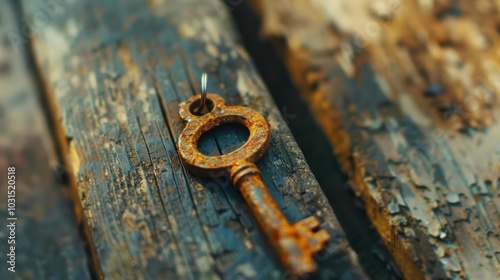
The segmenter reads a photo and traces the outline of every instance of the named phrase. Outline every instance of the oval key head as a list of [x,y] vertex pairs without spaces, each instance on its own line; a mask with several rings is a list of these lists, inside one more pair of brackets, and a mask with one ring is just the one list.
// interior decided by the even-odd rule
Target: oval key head
[[[186,167],[192,172],[200,176],[211,176],[220,174],[220,172],[227,172],[232,166],[238,162],[246,161],[254,163],[258,161],[266,151],[270,142],[270,128],[266,120],[261,114],[254,110],[246,107],[238,106],[226,106],[223,98],[216,94],[208,94],[205,107],[207,111],[196,114],[193,112],[199,107],[201,95],[196,95],[179,105],[179,113],[182,119],[186,122],[186,126],[179,136],[178,147],[181,159]],[[249,138],[241,147],[227,154],[215,156],[210,156],[202,154],[198,148],[198,141],[203,134],[216,127],[226,123],[240,123],[247,127],[249,131]]]

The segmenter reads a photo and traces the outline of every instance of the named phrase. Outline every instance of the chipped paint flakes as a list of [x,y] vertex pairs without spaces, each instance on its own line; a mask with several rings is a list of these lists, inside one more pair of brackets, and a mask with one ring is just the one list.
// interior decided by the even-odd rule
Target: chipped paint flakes
[[437,238],[440,235],[441,231],[441,225],[438,220],[434,219],[431,221],[423,224],[426,226],[426,227],[430,235]]
[[460,202],[460,198],[459,194],[455,193],[448,193],[446,196],[446,200],[451,204],[455,204]]
[[249,279],[252,279],[256,277],[257,275],[257,273],[254,267],[249,263],[243,263],[245,264],[238,265],[237,270],[239,272],[245,277]]
[[116,117],[119,123],[123,126],[127,125],[128,120],[127,113],[127,109],[122,105],[118,105],[118,103],[115,107],[116,113]]
[[183,22],[178,25],[178,31],[181,37],[186,38],[193,38],[198,35],[199,30],[197,30],[193,24],[189,22]]
[[206,50],[208,54],[214,57],[218,57],[219,55],[219,53],[217,48],[214,44],[210,44],[210,43],[206,45]]
[[214,265],[213,260],[210,256],[204,255],[203,255],[195,258],[196,266],[199,268],[200,272],[208,273],[212,273],[213,267]]
[[386,205],[390,214],[396,214],[400,212],[398,204],[394,201],[391,201]]
[[93,71],[89,73],[88,77],[88,81],[90,88],[96,90],[97,88],[97,82],[95,72],[94,73]]
[[410,94],[405,92],[399,94],[398,99],[399,104],[401,111],[406,113],[414,122],[423,127],[429,127],[433,123],[432,119],[421,111],[418,104]]

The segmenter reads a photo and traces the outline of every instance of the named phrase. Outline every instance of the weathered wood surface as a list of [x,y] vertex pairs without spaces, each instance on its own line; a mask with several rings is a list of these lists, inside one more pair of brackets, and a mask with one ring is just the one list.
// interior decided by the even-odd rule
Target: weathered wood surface
[[241,38],[265,84],[281,112],[296,141],[301,149],[309,166],[319,183],[346,234],[347,240],[358,256],[359,261],[365,272],[371,279],[384,280],[392,280],[401,279],[402,275],[378,233],[370,221],[362,203],[349,186],[349,183],[339,164],[328,139],[310,111],[299,90],[293,83],[279,52],[276,52],[273,42],[261,36],[261,21],[248,2],[242,2],[230,12],[240,34],[244,34]]
[[[8,36],[21,33],[21,28],[16,18],[16,14],[9,1],[0,1],[0,41],[4,43],[0,45],[0,191],[0,218],[1,222],[0,233],[0,279],[90,279],[87,257],[85,253],[83,241],[78,232],[77,222],[67,192],[67,186],[60,181],[62,169],[58,162],[54,146],[54,140],[47,126],[46,119],[39,100],[40,94],[32,77],[26,56],[26,45],[13,49]],[[11,166],[15,167],[15,190],[16,244],[8,243],[10,231],[7,227],[9,214],[7,196],[8,190],[7,169]],[[15,266],[15,274],[7,270],[10,250],[10,246],[15,246],[16,261]]]
[[[341,228],[295,142],[245,52],[236,40],[222,4],[217,1],[112,1],[66,1],[57,7],[45,23],[34,31],[32,45],[49,100],[58,116],[56,125],[67,161],[73,170],[72,180],[78,192],[84,216],[90,228],[95,254],[99,262],[99,276],[111,279],[220,278],[232,279],[247,278],[283,278],[288,273],[281,270],[264,237],[238,192],[230,185],[227,178],[200,179],[185,171],[180,162],[174,145],[183,126],[178,115],[178,104],[198,91],[198,80],[204,70],[209,73],[209,91],[221,94],[229,104],[242,104],[258,110],[266,117],[272,128],[272,145],[259,164],[266,184],[286,216],[293,222],[312,214],[317,215],[333,239],[318,259],[321,278],[364,278],[355,255],[348,245]],[[240,142],[245,134],[233,127],[207,136],[200,145],[209,154],[225,153]],[[25,14],[30,18],[38,9],[33,1],[23,1]]]
[[352,182],[352,186],[365,202],[368,214],[407,279],[437,278],[496,279],[500,277],[499,192],[500,170],[498,140],[500,136],[499,110],[495,105],[497,70],[496,47],[498,35],[495,23],[498,14],[496,1],[384,1],[303,1],[299,0],[269,1],[253,0],[263,19],[262,34],[278,39],[277,49],[282,53],[290,73],[331,142],[342,165]]

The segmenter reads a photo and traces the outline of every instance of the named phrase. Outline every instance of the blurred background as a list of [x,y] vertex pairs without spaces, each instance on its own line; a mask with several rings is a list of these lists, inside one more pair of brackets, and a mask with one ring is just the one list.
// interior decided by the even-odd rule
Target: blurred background
[[[497,121],[499,18],[500,1],[492,0],[376,0],[313,0],[267,0],[156,0],[146,1],[2,0],[0,6],[0,217],[2,224],[15,224],[15,230],[2,225],[0,232],[0,279],[189,279],[193,278],[282,279],[294,278],[277,261],[237,191],[229,187],[228,178],[199,178],[184,171],[174,146],[183,125],[178,116],[178,104],[199,91],[199,76],[208,71],[210,92],[221,94],[230,105],[244,105],[259,110],[271,124],[273,143],[260,165],[265,183],[287,218],[296,221],[307,215],[317,215],[333,237],[325,252],[316,256],[319,268],[313,279],[497,279],[500,272],[499,193],[500,174]],[[229,125],[206,134],[198,144],[203,153],[225,154],[246,142],[248,131]]]

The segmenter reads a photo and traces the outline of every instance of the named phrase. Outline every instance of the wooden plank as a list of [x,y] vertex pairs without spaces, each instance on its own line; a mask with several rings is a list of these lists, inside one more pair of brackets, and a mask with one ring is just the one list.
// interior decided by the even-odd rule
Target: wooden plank
[[496,95],[496,62],[494,58],[498,35],[495,31],[496,2],[451,1],[445,5],[430,1],[302,1],[298,0],[268,1],[253,0],[263,20],[262,33],[276,39],[278,51],[283,54],[290,73],[333,146],[340,162],[366,206],[367,212],[407,279],[463,278],[470,279],[497,279],[500,273],[499,197],[500,151],[496,144],[500,133],[499,110],[494,101],[485,97]]
[[[183,126],[178,115],[178,104],[193,95],[198,89],[198,80],[204,70],[209,74],[209,91],[222,95],[229,104],[242,104],[258,110],[268,119],[272,129],[272,145],[259,164],[265,183],[288,219],[293,222],[312,214],[318,215],[333,239],[318,259],[322,278],[364,278],[355,255],[348,245],[336,218],[284,122],[252,65],[248,56],[237,41],[222,4],[218,1],[178,0],[141,2],[137,1],[94,0],[69,2],[60,5],[43,27],[34,32],[33,48],[52,108],[59,116],[56,123],[68,162],[72,166],[74,187],[78,192],[84,215],[90,228],[95,252],[100,264],[100,276],[113,279],[126,277],[135,279],[152,278],[280,278],[288,274],[279,267],[268,244],[238,192],[231,187],[227,177],[203,179],[186,172],[179,159],[174,145]],[[223,154],[245,139],[244,132],[233,127],[209,134],[199,146],[209,154]],[[38,8],[30,1],[24,1],[24,11],[29,18]]]
[[394,280],[402,278],[393,259],[370,221],[360,200],[348,185],[347,179],[338,162],[328,139],[315,119],[303,99],[299,90],[293,83],[283,62],[279,52],[276,52],[273,42],[261,36],[261,21],[248,2],[243,2],[232,11],[231,15],[242,37],[242,42],[252,58],[257,69],[287,123],[309,166],[319,183],[346,234],[349,243],[358,256],[360,264],[371,279],[384,280]]
[[[18,23],[14,9],[10,1],[0,1],[0,40],[5,43],[0,45],[0,155],[0,194],[0,218],[2,225],[0,229],[0,260],[1,266],[0,279],[91,279],[83,241],[78,231],[77,221],[67,194],[67,186],[61,180],[62,170],[57,157],[54,145],[54,138],[50,135],[46,117],[39,101],[41,95],[31,74],[26,54],[26,44],[14,49],[10,43],[10,35],[21,33],[21,27]],[[14,167],[13,182],[9,185],[7,176],[9,167]],[[8,211],[8,203],[15,203],[14,212]],[[11,245],[15,254],[15,263],[9,263],[12,254]],[[15,225],[11,236],[11,229],[7,227],[12,221]],[[17,220],[6,220],[9,218],[17,218]],[[8,197],[16,201],[7,201]],[[16,188],[9,188],[12,184]],[[7,269],[12,268],[15,272]]]

